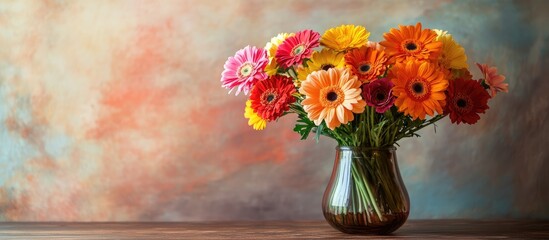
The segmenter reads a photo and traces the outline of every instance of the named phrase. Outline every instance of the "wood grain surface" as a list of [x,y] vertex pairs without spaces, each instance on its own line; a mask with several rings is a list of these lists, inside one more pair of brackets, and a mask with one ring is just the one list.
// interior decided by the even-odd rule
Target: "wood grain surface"
[[332,228],[324,221],[270,222],[265,221],[251,222],[226,222],[144,223],[0,223],[0,239],[143,239],[295,239],[431,239],[549,239],[549,221],[496,221],[480,220],[476,221],[466,220],[410,220],[402,227],[391,235],[381,236],[370,236],[350,235],[338,232]]

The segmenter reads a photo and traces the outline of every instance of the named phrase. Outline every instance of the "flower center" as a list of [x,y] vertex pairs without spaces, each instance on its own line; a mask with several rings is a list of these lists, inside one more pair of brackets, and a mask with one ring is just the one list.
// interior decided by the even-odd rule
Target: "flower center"
[[418,51],[419,50],[419,46],[416,42],[415,40],[406,40],[402,45],[402,46],[405,50],[405,51],[413,53]]
[[269,105],[276,101],[277,99],[277,94],[273,89],[269,89],[264,92],[263,93],[260,98],[261,100],[261,104],[264,105]]
[[240,67],[239,72],[240,77],[247,77],[251,75],[253,71],[253,66],[252,64],[247,62],[248,63],[245,63]]
[[459,112],[466,113],[471,111],[473,107],[472,101],[471,100],[469,96],[463,95],[459,94],[461,95],[456,96],[454,102],[454,103],[456,107]]
[[406,45],[406,49],[410,51],[416,50],[417,48],[416,44],[414,43],[407,43]]
[[422,94],[424,90],[424,88],[423,83],[419,82],[414,82],[416,83],[412,84],[412,89],[414,92],[414,93],[418,94]]
[[336,67],[332,64],[328,63],[329,64],[323,64],[321,67],[321,69],[326,71],[330,69],[331,68],[332,68]]
[[458,99],[458,101],[456,103],[458,107],[463,108],[467,106],[467,102],[463,99]]
[[331,86],[325,88],[321,90],[320,94],[320,98],[319,100],[323,107],[327,107],[332,108],[336,107],[342,103],[344,103],[343,102],[345,98],[344,92],[337,86]]
[[386,89],[382,87],[377,87],[375,88],[374,88],[369,97],[370,101],[374,104],[382,104],[388,101],[388,95],[389,97],[391,93],[390,90]]
[[302,44],[298,44],[300,45],[296,45],[292,50],[292,55],[294,56],[299,55],[303,53],[305,49],[305,46]]
[[329,92],[326,96],[326,99],[331,102],[335,101],[335,99],[336,101],[338,97],[337,93],[336,93],[332,91],[333,92]]
[[419,78],[413,78],[407,85],[406,89],[408,96],[409,96],[415,101],[422,101],[428,99],[430,95],[430,84],[423,79]]
[[361,65],[360,64],[359,71],[362,73],[367,73],[371,68],[369,63],[366,63]]
[[378,92],[376,95],[376,99],[379,101],[383,101],[385,98],[385,94],[381,92]]

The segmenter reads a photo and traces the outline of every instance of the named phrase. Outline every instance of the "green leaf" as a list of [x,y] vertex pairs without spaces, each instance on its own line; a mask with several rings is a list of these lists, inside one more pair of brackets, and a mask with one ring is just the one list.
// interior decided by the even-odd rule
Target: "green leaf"
[[321,135],[324,128],[324,122],[321,123],[323,124],[321,124],[317,127],[316,132],[315,139],[318,144],[319,140],[319,139]]
[[295,126],[293,130],[301,135],[301,140],[303,140],[307,139],[308,136],[312,130],[315,126],[314,122],[311,121],[307,118],[303,116],[299,116],[299,117]]

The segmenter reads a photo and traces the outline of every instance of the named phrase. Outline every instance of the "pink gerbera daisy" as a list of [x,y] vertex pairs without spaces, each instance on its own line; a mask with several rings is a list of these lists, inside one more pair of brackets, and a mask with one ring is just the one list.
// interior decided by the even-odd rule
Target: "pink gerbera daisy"
[[236,52],[235,56],[228,58],[224,65],[224,70],[221,79],[223,87],[230,89],[229,93],[236,88],[236,94],[237,96],[242,90],[246,96],[248,94],[256,82],[266,79],[268,76],[264,70],[269,61],[267,57],[267,53],[265,49],[248,46]]
[[497,72],[497,68],[495,67],[490,67],[486,64],[481,64],[477,63],[477,65],[481,71],[484,76],[484,80],[487,86],[488,85],[489,86],[491,94],[491,98],[495,96],[497,92],[508,92],[508,84],[504,82],[505,78],[503,75],[499,75]]
[[301,64],[304,58],[310,58],[313,52],[313,48],[318,47],[319,45],[320,34],[311,30],[303,30],[288,38],[278,47],[277,51],[275,56],[278,63],[282,66],[287,68],[295,64]]

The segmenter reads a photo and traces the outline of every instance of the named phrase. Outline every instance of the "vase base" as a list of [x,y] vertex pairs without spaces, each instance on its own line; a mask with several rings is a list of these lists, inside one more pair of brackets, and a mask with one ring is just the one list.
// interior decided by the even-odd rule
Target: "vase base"
[[408,217],[409,213],[399,213],[387,215],[383,215],[383,219],[381,222],[378,216],[362,213],[351,213],[334,215],[336,214],[326,213],[325,218],[330,225],[341,232],[350,234],[369,235],[386,235],[392,233],[403,225],[406,221]]

